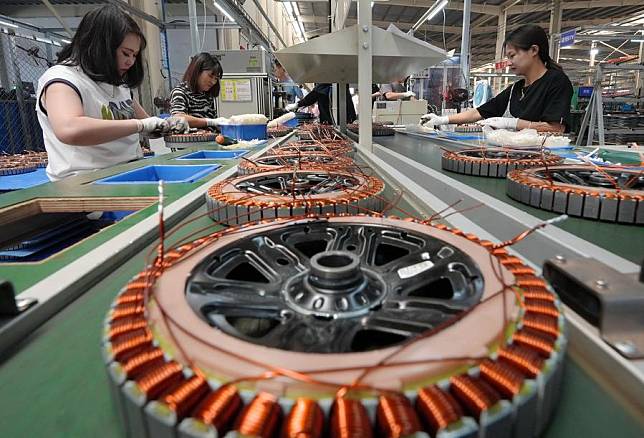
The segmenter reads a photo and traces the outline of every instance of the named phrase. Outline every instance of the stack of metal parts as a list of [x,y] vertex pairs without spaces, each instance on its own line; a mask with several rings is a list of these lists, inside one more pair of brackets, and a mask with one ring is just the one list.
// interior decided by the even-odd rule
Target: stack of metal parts
[[182,149],[190,146],[195,143],[201,143],[214,142],[217,134],[208,130],[194,130],[196,131],[185,134],[172,134],[164,136],[166,147],[173,149]]
[[505,178],[508,173],[514,170],[545,165],[555,165],[561,163],[563,159],[547,150],[542,151],[522,150],[503,148],[479,148],[456,151],[444,151],[442,155],[442,168],[449,171],[468,175],[497,178]]
[[482,132],[482,126],[477,124],[463,124],[455,126],[455,132],[462,133],[477,133]]
[[6,154],[0,155],[0,176],[26,173],[34,171],[38,168],[43,168],[47,166],[47,152],[42,152],[26,151],[23,153],[10,155]]
[[621,144],[625,144],[633,142],[640,143],[644,142],[644,116],[636,113],[625,113],[621,114],[608,114],[604,115],[605,140],[608,143]]
[[[385,124],[377,122],[372,122],[372,136],[376,137],[383,136],[392,136],[395,134],[395,130],[391,127]],[[355,134],[359,134],[359,125],[356,123],[347,125],[347,129],[351,132]]]

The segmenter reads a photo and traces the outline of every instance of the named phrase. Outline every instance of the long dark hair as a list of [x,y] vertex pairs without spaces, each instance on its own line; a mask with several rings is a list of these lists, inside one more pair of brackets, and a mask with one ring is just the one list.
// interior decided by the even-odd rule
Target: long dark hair
[[[212,55],[206,52],[201,52],[193,57],[184,74],[183,80],[193,92],[197,93],[201,92],[198,86],[198,79],[200,74],[204,71],[213,71],[216,76],[221,79],[223,73],[223,69],[218,59]],[[218,80],[212,88],[206,92],[208,94],[214,98],[218,98],[220,91],[220,80]]]
[[516,29],[506,36],[503,47],[505,48],[509,44],[519,49],[526,51],[530,49],[535,44],[538,48],[538,56],[547,68],[556,70],[563,71],[562,67],[553,60],[549,54],[549,47],[547,34],[544,29],[539,26],[531,24],[526,24]]
[[[146,40],[139,27],[133,19],[117,6],[113,5],[107,5],[88,13],[83,17],[71,42],[65,46],[58,54],[57,64],[80,66],[84,73],[96,82],[103,82],[115,85],[120,85],[124,84],[131,88],[139,87],[145,75],[142,60],[142,52],[146,45]],[[135,62],[122,77],[119,73],[116,58],[116,51],[128,33],[136,34],[140,39],[141,46]]]

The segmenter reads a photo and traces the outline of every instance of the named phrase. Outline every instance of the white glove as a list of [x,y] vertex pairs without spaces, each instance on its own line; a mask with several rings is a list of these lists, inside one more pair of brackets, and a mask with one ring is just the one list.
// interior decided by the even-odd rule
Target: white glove
[[430,127],[449,124],[449,120],[448,116],[439,116],[433,113],[428,113],[430,114],[423,115],[421,118],[420,124],[426,126]]
[[144,119],[137,119],[138,132],[147,137],[157,138],[161,136],[163,132],[167,131],[167,121],[158,117],[149,117]]
[[490,118],[478,121],[477,124],[484,126],[489,126],[496,129],[503,129],[516,130],[519,118],[499,117]]
[[407,91],[403,93],[403,96],[406,98],[414,97],[417,95],[412,91]]
[[298,109],[298,104],[296,103],[292,103],[287,105],[286,105],[285,109],[290,112]]
[[186,119],[182,117],[174,116],[166,119],[166,125],[167,123],[166,129],[163,133],[165,134],[170,133],[182,134],[188,132],[190,128],[188,123]]
[[205,119],[207,127],[218,127],[220,123],[218,119],[213,119],[207,118]]

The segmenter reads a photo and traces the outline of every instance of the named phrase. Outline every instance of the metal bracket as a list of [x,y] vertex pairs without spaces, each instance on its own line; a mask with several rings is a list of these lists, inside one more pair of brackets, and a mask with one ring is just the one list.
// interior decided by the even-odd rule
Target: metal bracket
[[567,305],[592,324],[598,327],[603,340],[628,359],[644,358],[644,283],[639,282],[636,274],[623,274],[594,259],[588,258],[567,259],[561,255],[544,263],[543,274]]

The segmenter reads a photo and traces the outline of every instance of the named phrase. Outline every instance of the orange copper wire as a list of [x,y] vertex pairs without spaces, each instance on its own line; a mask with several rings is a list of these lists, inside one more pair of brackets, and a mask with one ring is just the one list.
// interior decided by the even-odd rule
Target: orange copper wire
[[155,347],[153,348],[147,349],[140,352],[133,356],[129,357],[126,361],[121,364],[122,369],[129,378],[136,378],[142,373],[146,372],[164,362],[164,355],[163,350]]
[[416,409],[422,419],[429,428],[433,434],[442,429],[459,420],[463,415],[461,407],[452,396],[435,385],[432,385],[421,389],[418,393],[416,404]]
[[160,365],[152,369],[135,380],[141,392],[146,395],[148,399],[154,399],[165,390],[169,388],[174,384],[178,383],[183,377],[182,371],[183,366],[175,361],[171,361]]
[[246,406],[238,417],[234,428],[239,434],[264,438],[271,438],[275,433],[279,425],[282,414],[282,410],[275,396],[265,392],[261,392]]
[[500,392],[503,397],[511,400],[515,395],[519,393],[523,385],[525,378],[523,374],[516,368],[506,362],[500,362],[489,359],[485,359],[480,365],[480,374],[482,378],[493,386],[496,390]]
[[124,356],[152,345],[152,335],[150,331],[147,329],[138,330],[126,333],[118,337],[111,341],[111,352],[115,359],[120,362]]
[[107,334],[109,341],[128,332],[144,329],[147,327],[147,320],[141,316],[142,317],[125,318],[119,319],[113,322],[109,327],[108,334]]
[[523,318],[522,322],[525,327],[528,327],[557,337],[559,333],[558,319],[556,316],[552,316],[531,312],[526,312]]
[[460,401],[473,416],[479,418],[482,413],[494,405],[500,400],[500,396],[484,382],[479,379],[464,374],[450,377],[450,389],[456,399]]
[[513,334],[513,341],[531,348],[538,352],[542,356],[549,357],[554,349],[554,345],[555,341],[553,337],[542,332],[528,328],[523,328]]
[[371,438],[373,435],[372,427],[366,410],[360,401],[337,396],[331,409],[330,424],[330,438]]
[[138,303],[128,303],[126,304],[119,304],[114,307],[110,315],[110,319],[113,321],[121,318],[125,318],[135,316],[142,316],[144,313],[144,308]]
[[323,431],[324,415],[322,410],[314,400],[303,398],[298,398],[292,408],[285,422],[282,434],[283,438],[318,438],[322,436]]
[[379,403],[377,408],[376,419],[380,436],[388,438],[400,438],[422,430],[418,417],[410,401],[402,394],[388,394],[379,396]]
[[163,396],[162,401],[172,410],[177,414],[178,418],[182,418],[198,403],[201,398],[207,394],[209,390],[209,386],[206,380],[201,375],[195,375],[190,378],[171,390]]
[[193,416],[208,425],[213,425],[222,436],[227,431],[235,417],[244,404],[235,386],[231,385],[224,385],[207,396],[196,409]]
[[530,378],[534,378],[538,376],[543,368],[544,364],[544,360],[538,352],[526,346],[516,343],[518,344],[513,344],[507,345],[498,350],[498,360],[510,363],[519,369],[525,375]]
[[554,305],[552,301],[530,298],[525,298],[525,307],[526,311],[536,313],[547,315],[554,317],[558,317],[560,313],[558,308]]

